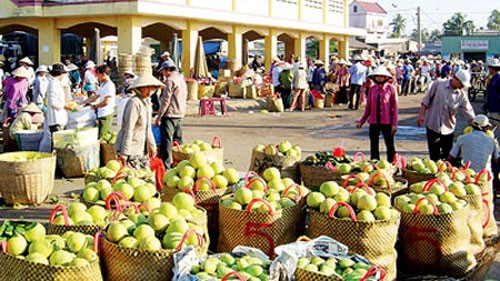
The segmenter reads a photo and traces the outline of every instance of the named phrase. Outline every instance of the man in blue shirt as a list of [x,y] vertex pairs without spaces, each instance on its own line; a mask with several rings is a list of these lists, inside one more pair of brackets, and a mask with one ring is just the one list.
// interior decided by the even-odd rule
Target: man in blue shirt
[[500,129],[498,126],[500,123],[500,59],[493,59],[488,65],[489,73],[491,77],[487,87],[487,109],[493,126],[498,128],[494,130],[496,138],[498,138]]
[[404,63],[403,69],[402,86],[402,94],[405,96],[407,96],[410,91],[410,83],[414,69],[412,65],[411,66],[411,61],[408,59],[406,59]]
[[445,59],[444,61],[443,59],[440,73],[440,77],[444,79],[449,77],[449,76],[451,72],[451,68]]
[[348,110],[357,110],[359,106],[359,103],[361,88],[366,79],[366,75],[367,69],[361,62],[363,61],[361,57],[355,54],[352,59],[355,64],[349,68],[348,72],[350,73],[351,79],[351,83],[349,95],[349,101]]

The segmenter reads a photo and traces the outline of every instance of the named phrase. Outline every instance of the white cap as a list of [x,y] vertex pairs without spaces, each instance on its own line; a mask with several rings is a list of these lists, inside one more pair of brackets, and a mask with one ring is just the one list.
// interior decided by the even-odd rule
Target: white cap
[[87,69],[95,67],[95,63],[91,60],[90,60],[85,64],[85,68]]
[[48,67],[45,65],[40,65],[36,70],[36,72],[48,72]]
[[482,114],[479,114],[474,118],[472,122],[473,124],[478,126],[482,128],[489,126],[491,126],[490,122],[489,121],[488,117]]
[[161,57],[168,56],[170,56],[170,53],[167,51],[166,51],[162,53]]
[[460,81],[463,86],[467,88],[471,87],[470,81],[471,77],[470,73],[467,71],[462,69],[455,73],[455,77]]
[[494,59],[490,61],[492,62],[488,63],[488,66],[493,67],[500,67],[500,60],[497,58]]

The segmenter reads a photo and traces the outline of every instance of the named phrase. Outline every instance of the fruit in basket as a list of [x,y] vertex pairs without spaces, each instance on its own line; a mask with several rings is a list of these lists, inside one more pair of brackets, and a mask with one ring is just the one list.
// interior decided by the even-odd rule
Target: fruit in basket
[[210,165],[210,166],[217,175],[223,173],[225,169],[224,167],[221,163],[217,162],[212,162]]
[[108,239],[112,242],[118,243],[120,240],[128,235],[128,232],[126,227],[118,221],[113,221],[108,225],[107,230],[107,235]]
[[227,188],[227,187],[229,183],[227,179],[222,175],[215,175],[212,180],[213,180],[214,183],[216,188],[219,189],[223,189]]
[[270,181],[274,179],[280,179],[281,177],[280,170],[274,167],[271,167],[264,170],[263,174],[262,174],[264,179],[269,182]]
[[87,211],[87,208],[85,204],[78,202],[74,202],[70,204],[67,209],[68,214],[70,217],[74,215],[72,214],[76,214],[75,213],[83,211],[83,212]]
[[115,172],[116,174],[121,168],[121,164],[116,160],[111,160],[107,162],[106,167],[107,168]]
[[203,166],[197,170],[197,178],[205,177],[211,179],[216,175],[215,171],[213,169],[210,165],[205,165]]
[[265,155],[270,156],[274,156],[279,155],[279,151],[274,144],[270,144],[266,146],[264,150]]
[[336,166],[337,173],[342,174],[349,174],[351,171],[351,165],[347,163],[340,163],[340,164]]
[[279,152],[283,153],[283,154],[290,150],[291,148],[292,150],[292,144],[288,141],[284,140],[286,141],[282,141],[278,144],[278,148]]
[[39,253],[33,253],[26,256],[25,260],[37,263],[46,264],[44,265],[49,265],[49,262],[47,258],[43,255]]
[[85,211],[80,211],[72,215],[71,217],[73,221],[75,223],[73,224],[80,225],[91,224],[93,223],[93,219],[92,216]]
[[46,234],[46,230],[45,229],[42,225],[37,223],[38,224],[32,224],[26,227],[25,230],[24,236],[28,242],[32,242],[36,240],[44,239]]
[[311,192],[307,197],[307,205],[311,208],[318,208],[322,202],[326,199],[325,195],[324,195],[320,192]]
[[100,197],[100,193],[99,192],[96,188],[91,187],[87,187],[83,189],[82,196],[85,201],[95,202],[98,201]]
[[324,194],[327,198],[331,198],[335,196],[339,192],[340,188],[338,184],[334,181],[329,181],[322,183],[319,188],[321,193]]
[[82,248],[84,248],[86,242],[86,238],[84,234],[76,232],[72,233],[67,237],[66,242],[67,246],[70,251],[75,253],[79,252]]
[[227,179],[229,184],[233,184],[237,183],[240,179],[240,178],[239,174],[237,170],[233,168],[229,168],[225,170],[224,170],[222,174]]
[[257,144],[259,145],[255,146],[253,150],[259,152],[264,152],[265,148],[265,146],[261,144]]
[[251,190],[246,188],[238,188],[240,189],[236,190],[234,197],[237,202],[241,205],[247,205],[253,198],[253,194]]
[[179,210],[180,209],[191,210],[195,209],[195,201],[193,197],[189,194],[181,192],[175,195],[172,200],[172,204]]
[[76,256],[74,254],[64,250],[57,250],[51,255],[49,260],[50,264],[50,265],[57,266],[57,265],[61,266],[65,266],[70,265],[70,264]]
[[[193,265],[190,270],[190,274],[193,275],[202,280],[208,280],[215,277],[221,279],[232,271],[236,272],[246,280],[252,281],[263,280],[269,280],[269,272],[270,262],[259,258],[245,255],[241,256],[239,253],[234,255],[229,253],[224,253],[216,256],[210,256],[201,261],[200,264]],[[234,278],[229,277],[229,280]]]
[[478,185],[470,183],[464,186],[465,190],[468,195],[479,195],[481,194],[481,190]]
[[22,235],[18,235],[11,238],[7,240],[8,246],[8,253],[12,255],[16,256],[20,255],[24,253],[28,247],[28,242]]
[[52,252],[53,251],[53,247],[49,240],[44,238],[44,239],[37,240],[32,242],[29,246],[28,250],[29,254],[38,253],[36,254],[41,254],[43,257],[48,258]]
[[204,153],[199,152],[195,152],[191,157],[189,160],[189,163],[193,168],[198,169],[208,164],[207,160]]
[[374,196],[367,194],[363,194],[359,199],[357,203],[357,207],[359,210],[363,210],[370,211],[370,212],[375,210],[377,206],[377,202]]

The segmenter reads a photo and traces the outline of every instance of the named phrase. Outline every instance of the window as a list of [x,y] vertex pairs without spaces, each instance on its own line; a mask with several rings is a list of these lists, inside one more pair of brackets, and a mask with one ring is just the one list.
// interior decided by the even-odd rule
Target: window
[[356,13],[358,12],[358,8],[355,4],[355,6],[353,6],[353,12]]

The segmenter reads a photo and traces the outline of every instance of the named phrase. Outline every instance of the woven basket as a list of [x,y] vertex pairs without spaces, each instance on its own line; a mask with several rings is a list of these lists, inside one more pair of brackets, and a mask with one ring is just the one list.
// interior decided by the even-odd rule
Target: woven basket
[[[399,235],[401,264],[402,268],[405,272],[422,274],[446,275],[454,277],[460,277],[464,275],[477,264],[470,246],[470,238],[471,234],[467,225],[471,211],[469,205],[465,208],[449,213],[438,214],[435,207],[435,214],[426,215],[404,212],[401,213],[401,223]],[[421,198],[415,204],[417,209],[422,200],[429,200],[426,198]]]
[[51,281],[55,280],[60,281],[99,281],[103,279],[99,262],[95,261],[86,266],[78,267],[71,267],[51,266],[33,262],[25,261],[5,253],[0,253],[0,280],[19,281],[33,280],[42,281]]
[[[52,211],[49,220],[48,230],[47,233],[52,234],[62,235],[67,232],[70,231],[84,233],[82,234],[94,235],[98,230],[104,228],[95,224],[85,225],[68,225],[68,214],[66,208],[62,205],[57,205]],[[65,219],[65,225],[52,224],[55,214],[60,210]]]
[[188,100],[190,101],[194,101],[198,100],[198,88],[199,86],[197,81],[195,80],[187,80],[188,96]]
[[408,182],[406,179],[398,177],[394,177],[395,182],[400,182],[404,183],[402,185],[394,186],[390,186],[389,188],[386,186],[379,186],[374,184],[374,180],[376,176],[380,175],[386,178],[386,182],[389,182],[388,181],[384,173],[377,173],[373,175],[368,183],[368,186],[372,187],[376,192],[381,192],[386,194],[394,198],[394,197],[399,195],[408,193]]
[[[296,234],[302,217],[301,213],[302,211],[299,205],[289,207],[273,212],[266,213],[258,212],[247,212],[247,210],[237,210],[226,207],[219,203],[219,238],[217,248],[218,252],[228,252],[239,245],[257,248],[261,250],[270,257],[275,257],[274,248],[280,245],[292,242],[296,240]],[[266,201],[261,199],[254,199],[249,205],[256,201]],[[228,197],[228,196],[221,198],[221,202]]]
[[[153,280],[162,281],[168,281],[172,280],[174,263],[173,256],[176,250],[164,250],[154,251],[135,249],[120,246],[105,239],[102,239],[102,254],[104,263],[106,280],[111,281],[115,281],[132,280],[137,281],[141,280],[148,281]],[[198,254],[202,255],[206,253],[208,246],[206,242],[202,247],[196,247]]]
[[435,174],[430,174],[420,173],[415,171],[404,169],[402,171],[402,177],[408,181],[408,183],[410,186],[415,183],[429,180],[435,178]]
[[300,165],[300,158],[296,157],[276,155],[277,156],[267,156],[264,152],[258,151],[253,150],[252,153],[250,166],[248,171],[254,171],[261,175],[266,169],[271,167],[275,167],[280,170],[281,176],[283,178],[290,178],[299,184],[301,182]]
[[[494,214],[494,209],[495,207],[494,202],[494,198],[492,177],[490,172],[486,170],[481,170],[478,174],[476,178],[475,183],[480,187],[482,194],[483,201],[482,216],[483,236],[486,239],[492,237],[498,236],[499,233]],[[487,181],[480,182],[479,180],[484,173],[488,174],[487,175]]]
[[335,181],[339,179],[338,175],[327,168],[322,166],[307,165],[303,163],[300,163],[300,172],[303,182],[305,186],[311,189],[315,187],[319,187],[323,183],[327,181]]
[[467,195],[461,198],[469,203],[471,210],[471,214],[468,221],[468,225],[471,235],[471,250],[474,255],[478,255],[483,251],[485,247],[485,243],[483,239],[483,231],[481,217],[482,219],[482,206],[483,208],[482,196],[478,195]]
[[[28,152],[13,152],[0,155],[0,192],[4,199],[6,204],[11,205],[15,203],[28,204],[41,204],[46,200],[52,191],[54,185],[56,158],[54,155],[48,153]],[[36,153],[44,157],[35,160],[21,161],[11,161],[10,158],[16,155],[22,155],[26,153]]]
[[323,235],[328,236],[347,246],[350,251],[365,257],[374,264],[383,267],[387,274],[386,280],[395,280],[397,272],[396,267],[396,263],[397,253],[395,248],[400,220],[396,219],[369,222],[365,221],[356,221],[354,211],[349,207],[350,211],[352,211],[351,220],[347,220],[337,219],[333,217],[337,208],[341,205],[348,206],[350,205],[340,202],[332,207],[329,216],[314,210],[310,210],[310,219],[307,231],[307,235],[312,238],[316,238]]
[[57,163],[65,177],[69,178],[74,177],[81,177],[94,168],[98,168],[100,163],[100,143],[96,142],[93,144],[82,147],[74,147],[73,145],[69,144],[63,149],[56,148],[57,154]]
[[[221,141],[219,136],[215,136],[212,140],[212,150],[201,151],[207,159],[209,163],[216,162],[223,165],[224,161],[224,150],[222,147]],[[183,153],[180,148],[179,142],[174,141],[172,144],[172,153],[173,165],[174,167],[180,162],[184,160],[189,160],[192,155],[187,153]]]
[[101,166],[105,166],[109,161],[118,159],[117,158],[117,154],[113,144],[110,144],[101,142],[100,144],[101,162]]

